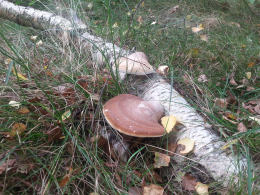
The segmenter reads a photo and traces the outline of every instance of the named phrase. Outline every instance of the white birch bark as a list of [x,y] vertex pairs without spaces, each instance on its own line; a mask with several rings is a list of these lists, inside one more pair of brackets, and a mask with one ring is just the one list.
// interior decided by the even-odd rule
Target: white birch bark
[[[190,158],[196,161],[202,165],[215,180],[223,182],[225,186],[231,178],[236,181],[240,172],[246,168],[246,159],[232,154],[228,154],[220,149],[225,143],[210,129],[206,128],[206,124],[203,119],[172,86],[158,75],[145,79],[141,85],[134,86],[144,91],[143,98],[147,100],[157,100],[164,106],[166,113],[176,116],[181,121],[184,126],[179,132],[177,136],[177,139],[188,137],[195,141],[195,146],[194,153]],[[47,12],[15,5],[4,0],[0,0],[0,17],[13,21],[19,24],[29,26],[40,29],[45,30],[65,31],[70,32],[76,29],[86,29],[86,26],[76,22],[76,20],[72,22],[66,19]],[[104,64],[107,60],[111,65],[119,56],[127,56],[130,52],[122,49],[115,45],[107,42],[101,38],[92,35],[88,32],[81,33],[77,33],[76,37],[85,47],[91,51],[93,60],[100,66]]]

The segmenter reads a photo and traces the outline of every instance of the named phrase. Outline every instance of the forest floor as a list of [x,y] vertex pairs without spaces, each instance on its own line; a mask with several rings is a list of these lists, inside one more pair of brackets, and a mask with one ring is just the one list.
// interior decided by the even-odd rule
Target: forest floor
[[193,0],[183,1],[154,0],[138,1],[109,0],[81,1],[60,0],[55,2],[43,1],[22,1],[16,0],[16,4],[52,11],[66,16],[68,7],[76,10],[82,20],[88,24],[93,33],[123,48],[130,50],[142,51],[147,54],[149,61],[156,68],[165,64],[170,69],[164,76],[169,82],[173,80],[176,89],[205,119],[226,143],[223,150],[246,156],[249,169],[246,175],[241,174],[241,178],[238,184],[232,183],[226,188],[216,181],[194,162],[188,160],[181,166],[171,161],[169,166],[161,168],[154,168],[154,152],[162,151],[165,139],[157,140],[145,140],[134,144],[130,149],[131,158],[125,163],[120,161],[108,142],[99,135],[100,129],[108,126],[102,114],[102,104],[112,97],[129,90],[126,82],[120,83],[112,78],[107,68],[98,69],[84,50],[76,45],[67,45],[46,33],[12,23],[6,20],[0,20],[0,183],[0,194],[87,194],[94,192],[101,194],[136,194],[146,186],[146,191],[161,186],[166,194],[194,194],[194,182],[200,182],[208,185],[210,194],[257,194],[259,189],[255,188],[255,181],[259,180],[260,148],[260,101],[259,94],[260,34],[259,3],[249,4],[246,0],[232,1]]

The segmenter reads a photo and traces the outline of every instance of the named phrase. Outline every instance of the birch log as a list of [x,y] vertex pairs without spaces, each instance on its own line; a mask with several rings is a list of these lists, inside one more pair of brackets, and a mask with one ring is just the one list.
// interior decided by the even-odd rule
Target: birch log
[[[223,182],[226,186],[230,179],[237,181],[239,173],[245,169],[247,165],[244,157],[226,153],[226,152],[220,149],[225,144],[211,129],[205,128],[208,126],[203,119],[172,86],[159,76],[160,75],[155,75],[142,81],[143,85],[136,85],[135,87],[140,88],[143,92],[142,97],[147,100],[157,100],[163,105],[167,114],[171,114],[177,117],[182,123],[184,125],[177,135],[178,139],[186,137],[193,139],[195,142],[195,146],[194,153],[191,158],[201,164],[215,180]],[[70,33],[76,29],[85,30],[86,26],[74,21],[70,21],[66,19],[48,12],[36,10],[32,8],[18,6],[4,0],[0,0],[0,17],[8,19],[19,24],[29,26],[43,30],[52,30],[49,32],[53,33],[53,29]],[[76,33],[76,37],[80,42],[82,44],[91,51],[93,60],[100,66],[107,62],[112,63],[121,56],[127,56],[130,52],[122,49],[115,45],[107,42],[101,38],[95,36],[86,31],[87,32],[82,32]]]

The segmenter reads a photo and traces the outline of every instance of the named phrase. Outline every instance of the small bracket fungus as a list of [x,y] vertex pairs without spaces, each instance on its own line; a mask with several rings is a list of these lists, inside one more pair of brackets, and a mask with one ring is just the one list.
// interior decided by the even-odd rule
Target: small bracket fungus
[[148,74],[155,73],[154,69],[153,68],[148,61],[148,59],[146,55],[142,52],[136,52],[126,57],[121,57],[117,62],[118,67],[115,67],[116,65],[113,66],[113,69],[118,71],[120,73],[131,74],[140,75],[144,75]]
[[160,137],[164,135],[165,131],[163,126],[158,122],[164,113],[164,108],[159,102],[155,101],[146,101],[136,96],[128,94],[121,94],[107,101],[103,107],[103,113],[108,123],[115,129],[122,133],[130,136],[141,137]]

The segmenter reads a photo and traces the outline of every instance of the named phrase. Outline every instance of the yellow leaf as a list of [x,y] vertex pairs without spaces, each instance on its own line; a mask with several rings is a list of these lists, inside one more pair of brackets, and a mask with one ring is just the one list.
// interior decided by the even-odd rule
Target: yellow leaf
[[206,35],[200,35],[200,39],[204,41],[208,42],[208,36]]
[[12,68],[13,75],[14,73],[19,79],[24,80],[28,80],[28,78],[27,78],[20,73],[16,72],[14,68]]
[[203,25],[201,23],[200,25],[196,27],[192,27],[192,32],[197,33],[204,29]]
[[71,114],[71,111],[69,110],[65,112],[62,114],[62,121],[64,121],[69,118],[70,118]]
[[170,156],[167,155],[162,153],[156,152],[155,153],[154,164],[154,168],[158,168],[165,167],[169,166],[170,160]]
[[187,20],[191,20],[192,16],[191,15],[187,15],[186,18]]
[[249,68],[252,68],[255,64],[255,62],[250,62],[248,65]]
[[144,7],[145,6],[144,1],[141,3],[141,7]]
[[112,28],[117,28],[118,27],[118,23],[117,22],[113,24]]
[[209,195],[209,194],[208,190],[209,186],[200,182],[196,182],[198,183],[196,184],[195,189],[198,194],[199,195]]
[[252,73],[250,72],[246,72],[246,75],[247,79],[250,79],[252,75]]
[[15,123],[12,127],[11,132],[8,134],[12,137],[13,137],[17,135],[18,134],[19,135],[23,133],[26,129],[26,125],[22,123]]
[[198,57],[199,53],[199,49],[197,48],[193,48],[189,50],[191,51],[190,52],[191,56],[195,58]]
[[189,139],[191,138],[182,138],[184,139],[180,139],[177,143],[179,145],[183,145],[185,148],[179,152],[180,154],[185,155],[191,152],[194,148],[195,143],[194,140]]
[[171,115],[172,116],[165,116],[161,118],[161,123],[162,125],[165,129],[167,133],[170,133],[173,129],[175,126],[177,121],[175,117]]
[[232,145],[238,142],[238,139],[233,139],[235,140],[232,140],[225,144],[225,145],[221,147],[221,150],[225,150],[231,146]]

